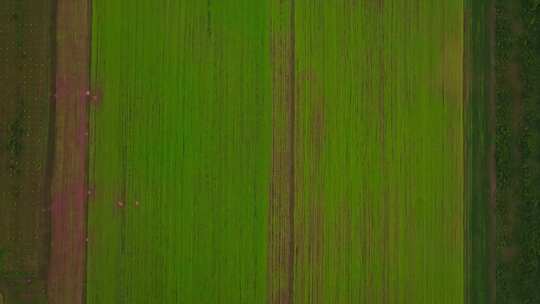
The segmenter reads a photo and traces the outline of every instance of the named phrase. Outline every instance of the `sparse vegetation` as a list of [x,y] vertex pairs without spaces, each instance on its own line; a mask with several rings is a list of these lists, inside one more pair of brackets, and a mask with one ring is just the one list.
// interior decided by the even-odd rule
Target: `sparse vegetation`
[[497,172],[497,252],[498,256],[497,271],[497,303],[540,303],[540,290],[537,285],[540,280],[540,56],[540,1],[536,0],[504,1],[498,0],[497,5],[496,51],[497,103],[496,111],[497,119],[496,149]]

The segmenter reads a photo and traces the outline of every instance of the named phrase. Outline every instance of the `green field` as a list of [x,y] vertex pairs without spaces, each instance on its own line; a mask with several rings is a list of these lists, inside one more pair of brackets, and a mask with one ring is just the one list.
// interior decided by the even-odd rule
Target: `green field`
[[492,0],[467,0],[465,4],[465,24],[464,39],[465,45],[464,68],[465,86],[464,90],[465,146],[465,189],[464,193],[466,210],[465,217],[465,256],[466,260],[465,269],[466,303],[476,304],[489,303],[494,303],[495,299],[495,209],[495,163],[494,92],[493,66],[494,54],[494,13]]
[[463,102],[464,6],[463,0],[313,1],[304,0],[152,1],[93,0],[91,91],[95,98],[91,109],[88,220],[87,303],[463,303],[465,295],[464,182],[464,106]]

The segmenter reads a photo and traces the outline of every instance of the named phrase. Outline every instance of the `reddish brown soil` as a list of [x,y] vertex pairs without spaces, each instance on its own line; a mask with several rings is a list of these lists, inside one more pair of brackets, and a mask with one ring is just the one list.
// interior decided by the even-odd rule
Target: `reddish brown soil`
[[56,64],[55,149],[53,164],[51,216],[51,236],[47,294],[49,303],[69,303],[76,304],[84,302],[85,259],[86,243],[86,204],[88,191],[86,177],[88,142],[88,104],[92,95],[89,85],[89,12],[88,1],[79,1],[57,0],[56,25],[57,32],[56,41]]

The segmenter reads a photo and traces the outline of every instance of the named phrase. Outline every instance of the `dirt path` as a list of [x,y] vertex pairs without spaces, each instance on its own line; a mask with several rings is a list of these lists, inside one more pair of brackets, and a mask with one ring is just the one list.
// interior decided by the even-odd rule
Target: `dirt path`
[[51,237],[47,292],[49,303],[83,303],[85,274],[86,226],[88,127],[88,102],[93,94],[89,89],[89,9],[87,1],[73,1],[59,0],[56,4],[56,75],[54,124],[55,138],[51,194]]

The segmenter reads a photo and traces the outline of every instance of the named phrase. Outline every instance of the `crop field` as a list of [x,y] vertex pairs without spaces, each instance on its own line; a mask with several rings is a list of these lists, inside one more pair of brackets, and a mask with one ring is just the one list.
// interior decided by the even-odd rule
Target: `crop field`
[[313,1],[303,0],[156,1],[93,0],[92,14],[89,146],[86,303],[463,303],[465,298],[465,202],[463,69],[464,47],[464,4],[462,0]]
[[465,47],[464,66],[464,104],[465,180],[464,196],[465,200],[465,285],[466,303],[495,303],[495,280],[495,207],[495,145],[494,84],[494,33],[495,21],[494,0],[465,1],[465,18],[464,43]]

